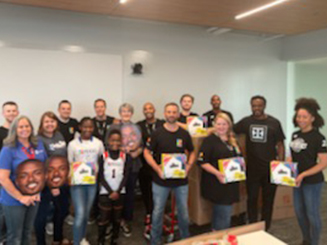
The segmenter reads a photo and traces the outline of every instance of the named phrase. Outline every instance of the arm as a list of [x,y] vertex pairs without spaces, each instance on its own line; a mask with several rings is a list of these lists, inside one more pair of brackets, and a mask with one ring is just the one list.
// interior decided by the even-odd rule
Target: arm
[[284,161],[285,157],[285,148],[284,143],[283,141],[279,141],[276,146],[277,148],[277,156],[279,161]]
[[206,171],[214,175],[218,179],[220,183],[224,184],[225,182],[225,178],[224,174],[219,171],[219,170],[215,168],[209,163],[203,163],[205,164],[201,164],[201,167]]
[[187,124],[179,122],[177,122],[178,126],[179,126],[184,129],[187,130],[188,130]]
[[125,162],[124,171],[124,175],[120,185],[117,191],[119,194],[121,190],[125,185],[126,187],[126,183],[131,169],[131,165],[132,163],[130,158],[127,158],[127,161]]
[[194,151],[193,151],[189,153],[188,159],[188,163],[186,165],[186,173],[188,174],[191,168],[195,162],[196,160],[196,155]]
[[163,172],[160,166],[160,165],[157,164],[152,155],[149,149],[145,148],[144,151],[144,156],[147,162],[153,169],[158,175],[161,179],[164,179],[163,174]]
[[109,194],[113,192],[113,191],[110,187],[105,179],[104,174],[104,169],[103,167],[104,161],[103,157],[100,157],[99,162],[99,169],[98,176],[99,184],[101,185],[107,190]]
[[327,153],[318,153],[318,163],[314,166],[298,175],[297,179],[296,177],[296,182],[297,186],[300,186],[303,179],[309,176],[311,176],[320,172],[324,170],[327,166]]

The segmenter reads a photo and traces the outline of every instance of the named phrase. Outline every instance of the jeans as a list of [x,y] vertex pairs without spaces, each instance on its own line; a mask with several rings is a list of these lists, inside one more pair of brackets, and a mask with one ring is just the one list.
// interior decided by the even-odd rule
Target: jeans
[[76,185],[71,187],[71,196],[75,211],[75,216],[73,228],[73,237],[74,245],[80,245],[81,240],[86,236],[86,228],[90,213],[96,193],[97,189],[97,185]]
[[53,240],[56,242],[61,242],[63,238],[63,228],[64,220],[68,213],[69,203],[69,186],[64,186],[60,188],[60,193],[57,197],[52,196],[49,188],[47,187],[42,191],[41,200],[37,214],[34,224],[37,242],[38,245],[46,245],[45,227],[47,223],[48,216],[50,212],[51,208],[51,201],[54,205],[53,221],[54,227],[54,233]]
[[226,205],[214,204],[213,207],[212,227],[212,230],[216,230],[215,231],[219,230],[223,230],[231,227],[231,221],[232,205]]
[[39,203],[36,203],[35,206],[2,206],[4,212],[7,229],[7,245],[28,245],[32,244],[31,242],[31,238],[33,227],[34,221],[38,208]]
[[166,204],[170,191],[173,191],[176,199],[177,210],[178,214],[178,224],[180,232],[180,235],[182,239],[189,237],[189,226],[188,207],[187,203],[188,197],[188,185],[184,185],[175,187],[167,187],[158,185],[154,182],[152,183],[153,201],[154,205],[152,215],[151,243],[153,245],[161,244],[161,239],[163,223],[163,218]]
[[258,221],[258,206],[259,192],[262,187],[262,203],[261,216],[261,220],[265,221],[266,225],[266,231],[270,228],[272,217],[274,201],[275,196],[277,187],[276,185],[270,183],[270,178],[268,174],[264,175],[254,181],[249,179],[247,181],[247,189],[248,197],[247,206],[249,222],[254,223]]
[[303,182],[299,188],[294,188],[293,192],[294,200],[294,206],[299,225],[301,229],[304,241],[311,245],[318,245],[322,226],[320,216],[320,212],[321,194],[323,183],[313,184],[304,184]]

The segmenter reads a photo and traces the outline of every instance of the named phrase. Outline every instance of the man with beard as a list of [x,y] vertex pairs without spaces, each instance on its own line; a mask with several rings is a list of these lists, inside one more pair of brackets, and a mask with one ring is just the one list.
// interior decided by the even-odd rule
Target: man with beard
[[283,161],[285,149],[283,142],[285,138],[280,122],[275,118],[269,115],[265,114],[266,100],[263,96],[253,96],[251,100],[252,115],[244,118],[237,123],[234,128],[235,133],[240,134],[245,134],[246,138],[247,173],[248,214],[249,222],[252,223],[257,222],[258,216],[258,200],[260,188],[262,189],[262,202],[261,219],[266,222],[266,231],[270,227],[273,209],[274,199],[276,191],[276,185],[270,183],[270,162],[273,160]]
[[27,159],[18,165],[15,172],[16,175],[15,182],[18,187],[18,188],[23,195],[27,195],[32,196],[37,194],[41,192],[44,187],[46,178],[45,171],[44,163],[39,160],[35,159]]
[[110,116],[106,115],[106,110],[107,106],[105,100],[100,98],[100,99],[95,100],[94,105],[94,107],[96,115],[93,119],[94,123],[94,130],[93,135],[98,138],[103,142],[105,142],[105,137],[108,130],[111,125],[116,121],[115,118]]
[[217,114],[221,112],[226,113],[230,118],[233,124],[233,117],[231,113],[227,111],[221,109],[220,107],[222,102],[221,101],[220,96],[219,96],[215,94],[215,95],[212,96],[211,99],[212,110],[208,111],[202,115],[205,116],[206,116],[208,120],[208,127],[213,127],[213,122]]
[[154,205],[152,215],[151,244],[154,245],[161,244],[162,227],[163,223],[163,218],[166,202],[170,192],[173,190],[176,200],[178,215],[178,222],[181,238],[187,238],[189,235],[189,222],[187,201],[188,197],[188,182],[187,177],[183,178],[166,179],[164,175],[161,163],[163,154],[178,154],[180,155],[185,154],[187,157],[185,164],[186,174],[187,174],[195,160],[195,156],[194,149],[190,135],[187,131],[178,126],[177,121],[179,114],[179,106],[175,103],[168,103],[165,107],[164,113],[166,121],[163,126],[159,128],[152,134],[150,144],[144,151],[144,156],[148,164],[154,169],[152,188]]
[[64,185],[67,181],[68,176],[69,172],[69,164],[67,158],[62,156],[54,155],[48,159],[46,164],[47,172],[47,185],[48,185],[50,189],[55,189],[59,188]]
[[3,145],[3,140],[7,137],[9,128],[14,119],[18,116],[19,112],[18,107],[16,103],[12,101],[7,101],[9,102],[5,102],[2,107],[2,113],[5,120],[4,124],[0,127],[0,152]]
[[183,127],[186,127],[187,121],[187,117],[190,116],[198,116],[198,114],[191,111],[194,102],[194,98],[192,95],[188,94],[184,94],[180,99],[180,104],[182,109],[179,116],[178,120],[181,124],[179,125]]
[[[139,173],[139,179],[140,187],[142,194],[144,204],[146,209],[145,226],[144,234],[145,238],[150,239],[151,221],[151,215],[153,207],[152,192],[152,169],[147,163],[142,153],[141,158],[143,165]],[[143,145],[145,146],[149,146],[152,133],[158,128],[162,127],[164,123],[164,120],[157,119],[155,116],[155,108],[153,104],[148,102],[143,105],[143,112],[145,119],[136,124],[141,128]]]

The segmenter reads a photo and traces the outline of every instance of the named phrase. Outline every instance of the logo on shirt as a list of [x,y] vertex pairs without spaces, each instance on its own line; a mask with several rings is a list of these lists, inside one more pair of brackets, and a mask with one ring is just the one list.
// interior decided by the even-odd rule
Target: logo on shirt
[[35,150],[35,155],[38,155],[43,153],[43,150],[41,149],[37,150]]
[[182,147],[183,145],[183,140],[181,139],[177,139],[176,142],[176,146],[178,147]]
[[250,128],[250,140],[253,142],[262,143],[266,143],[267,141],[268,127],[265,125],[251,125]]
[[290,144],[291,149],[295,152],[297,153],[301,151],[301,150],[305,150],[306,149],[308,144],[304,141],[305,140],[301,138],[297,138],[293,140]]
[[70,127],[69,129],[69,133],[72,134],[74,134],[74,127]]
[[203,161],[203,156],[204,156],[203,152],[200,152],[198,157],[198,161]]

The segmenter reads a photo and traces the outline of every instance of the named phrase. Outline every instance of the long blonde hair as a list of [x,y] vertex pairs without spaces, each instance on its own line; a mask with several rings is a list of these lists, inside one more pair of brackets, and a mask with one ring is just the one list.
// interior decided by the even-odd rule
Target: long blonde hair
[[29,142],[35,147],[37,146],[38,142],[37,138],[34,134],[34,129],[30,119],[26,116],[21,115],[23,116],[18,116],[12,123],[9,129],[8,135],[4,140],[4,142],[3,142],[5,146],[14,147],[16,147],[18,142],[17,129],[19,121],[26,119],[30,125],[31,127],[31,134],[29,138]]
[[227,134],[228,139],[228,143],[235,148],[238,153],[239,149],[240,151],[238,143],[235,137],[235,135],[233,131],[233,124],[228,114],[222,112],[217,114],[214,120],[214,122],[215,124],[219,117],[220,118],[224,120],[228,123],[229,128]]

